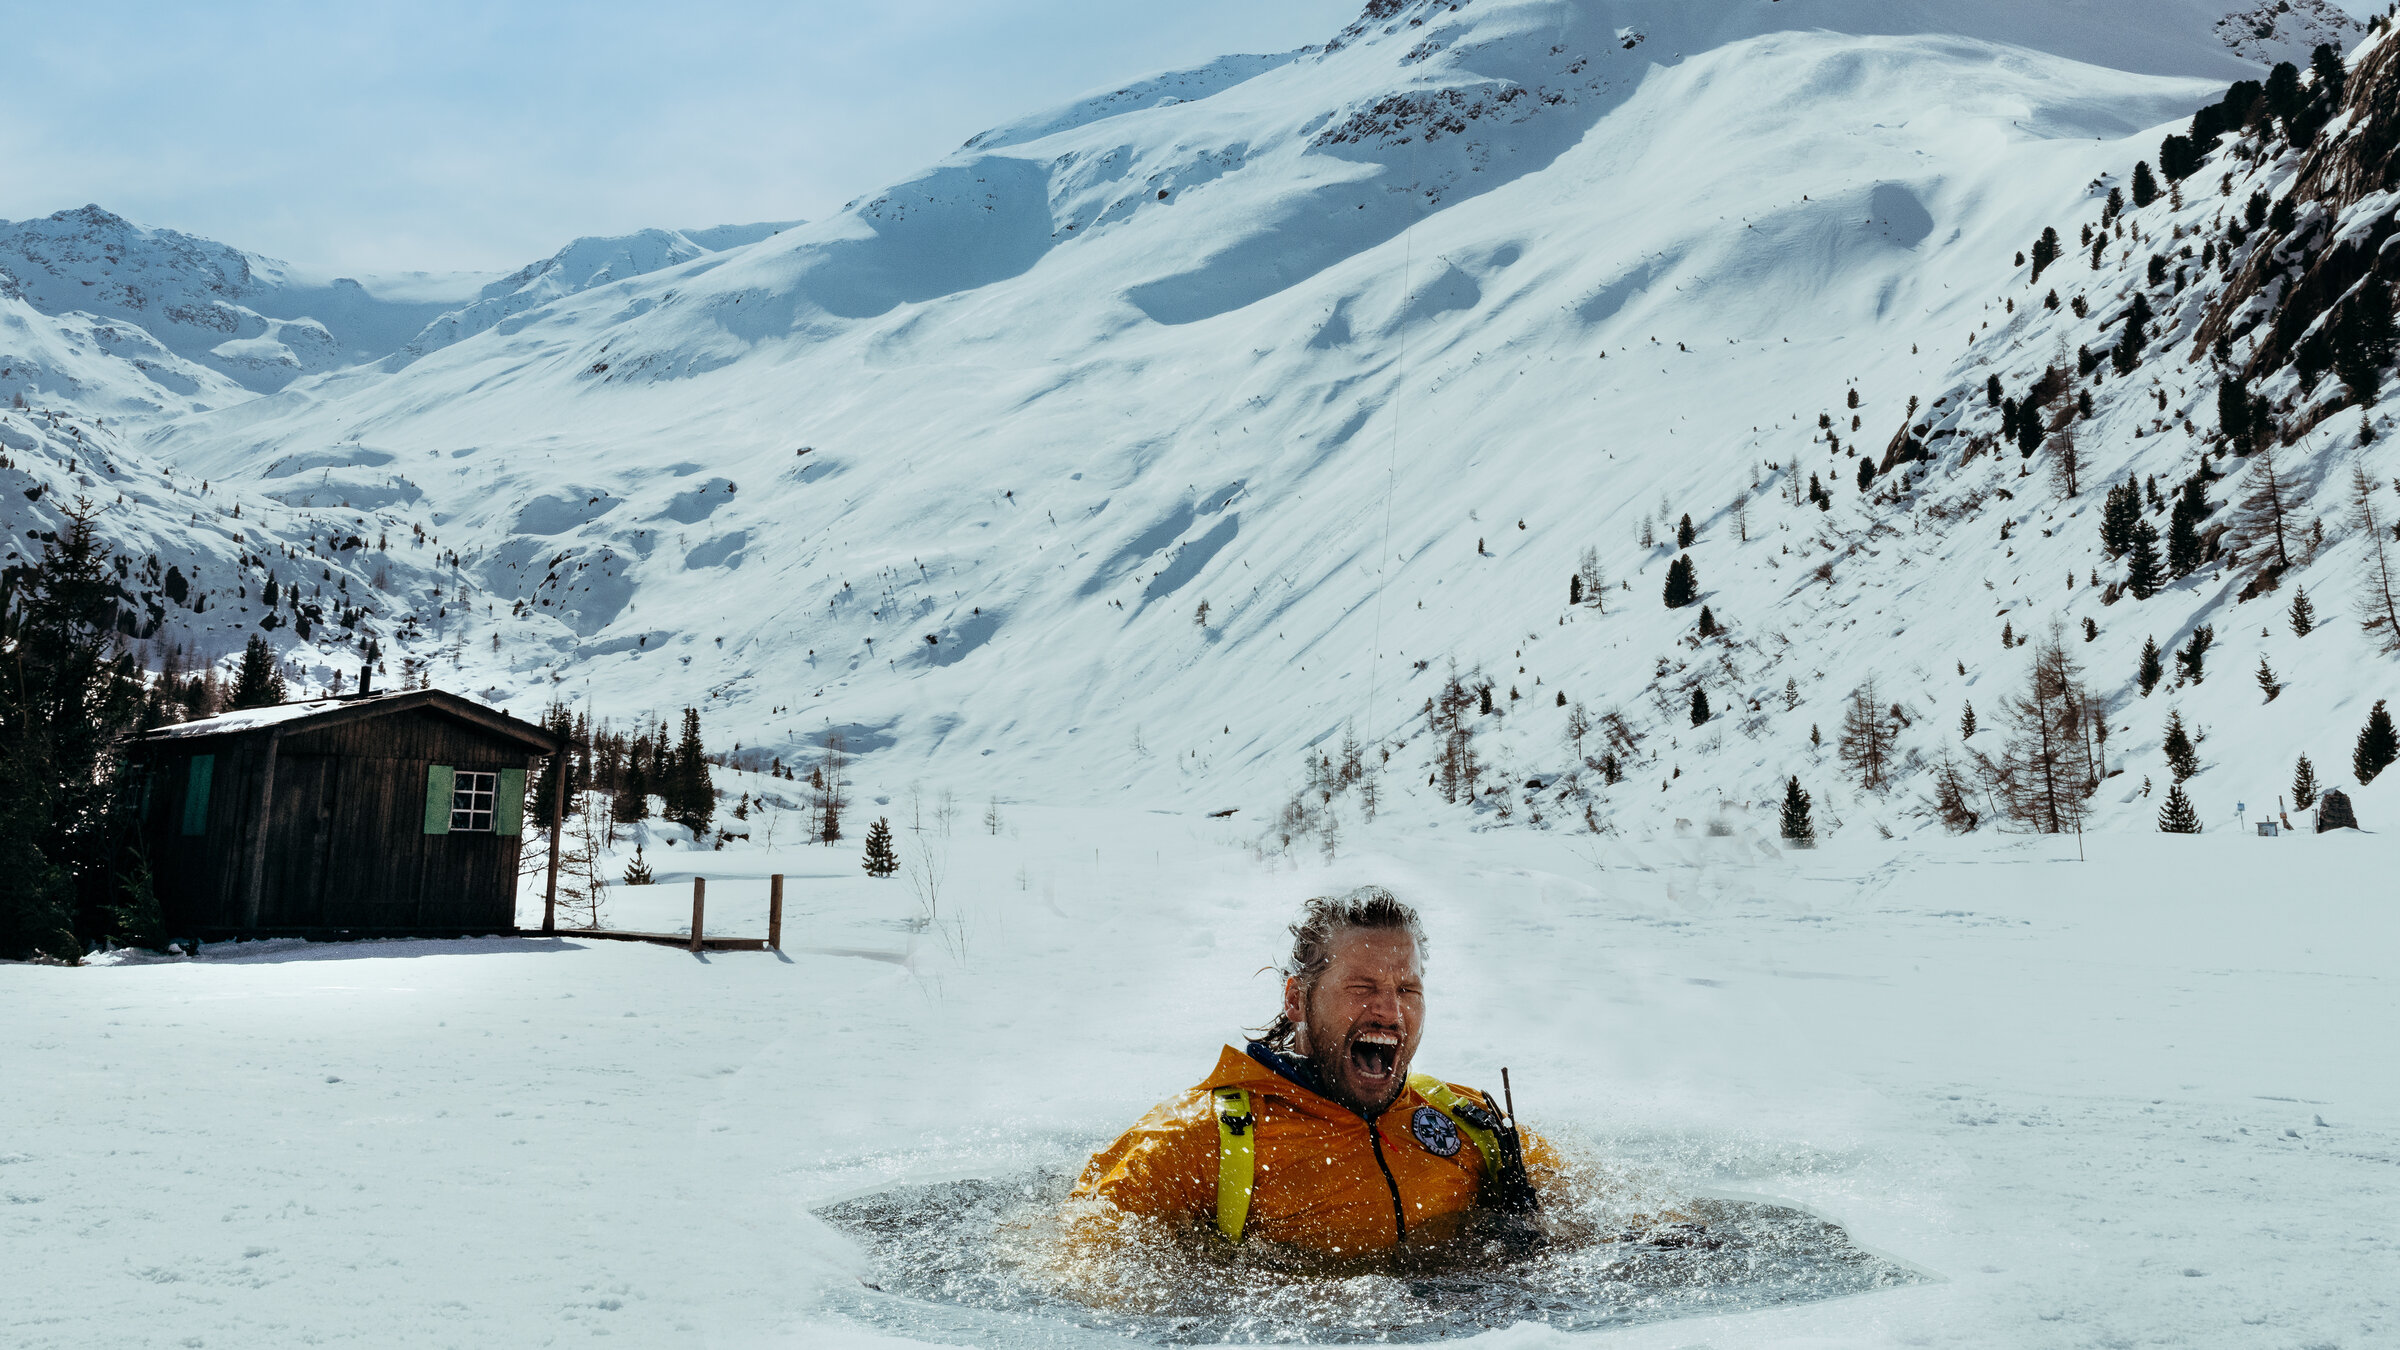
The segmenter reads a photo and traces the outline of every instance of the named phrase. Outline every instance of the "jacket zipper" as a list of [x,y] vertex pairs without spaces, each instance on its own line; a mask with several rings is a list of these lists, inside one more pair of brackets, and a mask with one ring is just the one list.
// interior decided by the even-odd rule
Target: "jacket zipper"
[[1382,1150],[1378,1125],[1373,1121],[1369,1121],[1370,1142],[1374,1155],[1391,1195],[1395,1224],[1397,1242],[1406,1242],[1406,1230],[1403,1205],[1399,1188]]

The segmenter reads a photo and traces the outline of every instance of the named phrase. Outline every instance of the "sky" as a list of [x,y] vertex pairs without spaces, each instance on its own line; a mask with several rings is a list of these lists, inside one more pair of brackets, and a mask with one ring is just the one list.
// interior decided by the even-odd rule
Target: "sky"
[[0,91],[0,216],[23,219],[95,202],[142,224],[186,230],[280,259],[359,273],[515,269],[576,237],[748,221],[819,218],[948,154],[975,132],[1103,86],[1229,52],[1285,50],[1326,40],[1362,8],[1361,0],[1213,0],[1194,6],[1123,0],[693,0],[676,4],[296,3],[5,4],[10,60]]

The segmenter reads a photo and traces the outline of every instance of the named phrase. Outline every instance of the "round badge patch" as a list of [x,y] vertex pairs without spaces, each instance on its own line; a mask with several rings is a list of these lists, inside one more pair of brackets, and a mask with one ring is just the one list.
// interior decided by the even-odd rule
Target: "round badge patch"
[[1455,1123],[1440,1111],[1430,1106],[1422,1106],[1412,1115],[1411,1130],[1418,1143],[1435,1156],[1448,1157],[1456,1155],[1461,1148],[1462,1140]]

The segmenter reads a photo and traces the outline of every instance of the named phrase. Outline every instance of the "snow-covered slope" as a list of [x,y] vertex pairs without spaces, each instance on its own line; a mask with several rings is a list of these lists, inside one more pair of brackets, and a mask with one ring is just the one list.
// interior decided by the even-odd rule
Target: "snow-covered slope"
[[[2130,616],[2090,588],[2090,520],[2023,499],[2004,543],[1992,496],[1938,520],[1927,497],[1862,502],[1816,420],[1857,415],[1876,448],[1923,402],[1961,426],[1961,390],[2037,362],[2060,338],[2027,314],[2011,257],[2048,223],[2072,234],[2167,129],[2335,13],[2302,8],[2228,46],[2223,7],[2187,0],[2124,4],[1378,2],[1323,49],[1160,76],[976,138],[954,157],[823,222],[553,299],[392,372],[354,369],[163,428],[151,448],[186,471],[277,480],[285,501],[343,501],[441,536],[469,582],[527,613],[472,626],[461,659],[521,707],[567,693],[607,711],[698,702],[721,738],[788,757],[827,734],[954,778],[1268,805],[1299,773],[1298,754],[1355,722],[1403,778],[1426,772],[1420,710],[1450,660],[1494,682],[1484,745],[1510,780],[1550,781],[1572,764],[1557,696],[1621,714],[1642,743],[1604,815],[1631,829],[1765,799],[1798,772],[1846,819],[1905,820],[1922,780],[1850,804],[1826,749],[1846,693],[1870,674],[1913,715],[1903,748],[1933,754],[1971,696],[1989,712],[2026,660],[1998,639],[2097,614],[2107,639],[2077,652],[2125,720],[2109,757],[2155,755],[2156,708],[2122,694],[2141,635],[2167,642],[2222,599],[2205,579]],[[2382,668],[2353,628],[2332,625],[2268,734],[2229,735],[2247,651],[2227,649],[2184,713],[2215,731],[2206,815],[2269,798],[2303,742],[2331,777]],[[1705,643],[1656,597],[1671,552],[1637,541],[1688,512],[1705,602],[1731,632]],[[2133,402],[2105,390],[2103,476],[2133,464]],[[1611,578],[1606,613],[1567,606],[1568,576],[1588,545]],[[1827,476],[1834,511],[1778,495],[1791,472]],[[1695,683],[1728,715],[1695,730],[1684,715]],[[2113,819],[2144,824],[2157,802],[2110,792]],[[1994,456],[1935,485],[1963,501]]]
[[728,225],[687,232],[653,229],[627,236],[578,238],[550,257],[482,287],[472,302],[432,320],[394,355],[392,368],[491,328],[514,316],[566,296],[612,282],[630,279],[714,253],[751,244],[804,222],[791,221],[746,225]]

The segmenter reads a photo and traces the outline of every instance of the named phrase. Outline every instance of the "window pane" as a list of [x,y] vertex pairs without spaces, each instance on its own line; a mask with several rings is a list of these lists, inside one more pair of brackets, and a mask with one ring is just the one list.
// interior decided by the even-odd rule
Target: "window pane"
[[462,771],[455,774],[451,821],[451,830],[462,832],[491,832],[493,828],[498,775],[491,772]]

